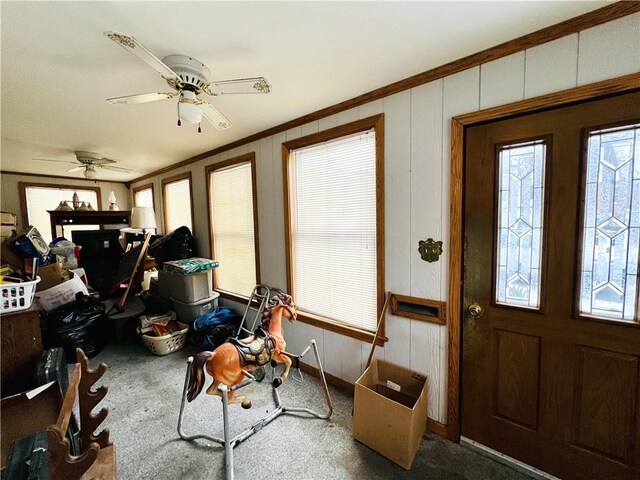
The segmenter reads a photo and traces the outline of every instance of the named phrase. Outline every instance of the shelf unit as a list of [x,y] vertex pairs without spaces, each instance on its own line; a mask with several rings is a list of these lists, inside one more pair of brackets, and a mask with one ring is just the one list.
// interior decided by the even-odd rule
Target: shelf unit
[[[100,229],[107,225],[121,225],[126,226],[130,225],[131,211],[115,211],[111,210],[103,211],[73,211],[55,210],[49,212],[52,238],[55,238],[62,235],[64,226],[73,225],[100,225]],[[60,235],[57,232],[57,227],[61,227]]]

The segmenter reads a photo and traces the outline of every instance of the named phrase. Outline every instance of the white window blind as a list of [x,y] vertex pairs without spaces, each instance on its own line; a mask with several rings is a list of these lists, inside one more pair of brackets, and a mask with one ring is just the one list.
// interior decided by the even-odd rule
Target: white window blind
[[212,220],[212,235],[214,247],[214,258],[220,263],[216,271],[217,281],[216,288],[243,295],[248,296],[257,283],[256,266],[252,166],[250,161],[213,171],[210,175],[210,205]]
[[165,232],[170,232],[182,226],[187,226],[192,232],[192,211],[190,187],[190,181],[187,177],[164,185],[164,192],[165,200],[164,205],[166,210],[165,215],[166,219]]
[[153,202],[153,192],[152,188],[147,188],[142,190],[136,191],[134,195],[134,206],[141,207],[154,207]]
[[[49,243],[53,240],[51,236],[50,217],[47,211],[56,209],[59,205],[61,201],[68,201],[68,205],[72,207],[73,194],[77,193],[80,202],[90,203],[94,209],[99,210],[100,208],[96,192],[91,190],[45,187],[25,187],[25,193],[26,199],[28,220],[29,224],[35,226],[45,240]],[[96,230],[100,228],[98,225],[80,225],[76,226],[68,225],[63,226],[63,235],[69,240],[71,240],[71,231],[76,230]]]
[[371,331],[375,331],[377,314],[376,235],[376,162],[375,131],[370,131],[337,139],[309,147],[293,150],[289,158],[289,197],[291,213],[291,232],[293,273],[296,302],[300,309],[358,328]]

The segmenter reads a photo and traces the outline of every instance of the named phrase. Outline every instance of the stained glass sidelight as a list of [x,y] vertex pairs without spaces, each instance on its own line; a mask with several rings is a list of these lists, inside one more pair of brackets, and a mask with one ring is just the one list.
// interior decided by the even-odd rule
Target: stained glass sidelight
[[540,285],[541,273],[544,188],[546,148],[544,140],[504,146],[500,148],[498,156],[499,185],[498,196],[498,216],[496,281],[495,298],[497,303],[528,308],[540,308]]
[[582,239],[583,243],[579,311],[584,315],[631,321],[636,319],[638,258],[640,222],[640,124],[618,128],[591,132],[588,138],[587,165]]

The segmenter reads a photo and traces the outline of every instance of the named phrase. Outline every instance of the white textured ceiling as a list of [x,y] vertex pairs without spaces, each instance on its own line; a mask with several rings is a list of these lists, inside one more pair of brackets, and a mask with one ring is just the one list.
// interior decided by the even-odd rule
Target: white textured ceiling
[[[1,171],[82,176],[65,172],[74,165],[32,160],[36,158],[74,161],[73,150],[93,151],[118,161],[118,165],[133,171],[130,175],[100,170],[98,179],[126,181],[247,136],[525,34],[603,6],[603,2],[243,2],[1,2]],[[209,100],[234,124],[229,130],[219,131],[203,120],[201,135],[192,124],[177,128],[175,100],[127,106],[111,106],[104,99],[124,95],[169,90],[165,82],[156,72],[102,34],[109,29],[136,37],[160,59],[169,54],[185,54],[200,60],[212,70],[212,80],[265,76],[273,86],[271,95],[218,96]]]

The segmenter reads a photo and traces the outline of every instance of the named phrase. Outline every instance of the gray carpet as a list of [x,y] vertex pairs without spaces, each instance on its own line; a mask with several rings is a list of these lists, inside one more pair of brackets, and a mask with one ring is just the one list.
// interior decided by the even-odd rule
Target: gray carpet
[[[278,418],[235,448],[235,478],[239,480],[264,478],[284,480],[327,479],[359,479],[528,480],[528,476],[435,435],[426,435],[409,472],[351,438],[352,396],[330,386],[334,410],[329,421],[285,415]],[[166,356],[154,356],[136,341],[121,341],[107,346],[90,364],[95,367],[100,362],[108,363],[109,369],[101,382],[110,388],[102,405],[110,407],[106,423],[117,451],[118,479],[225,479],[224,449],[218,444],[204,440],[189,442],[181,440],[176,430],[188,356],[196,354],[198,350],[188,345],[185,349]],[[186,406],[183,427],[187,434],[206,434],[219,438],[223,437],[222,407],[220,398],[203,394]],[[251,410],[244,410],[238,405],[230,405],[230,425],[232,437],[264,418],[274,407],[270,384],[266,381],[250,385],[242,390],[254,402]],[[305,374],[303,382],[290,377],[279,389],[284,407],[306,407],[323,413],[327,409],[319,380]]]

